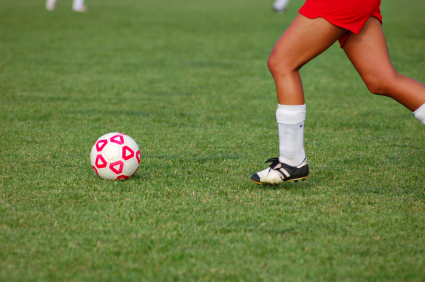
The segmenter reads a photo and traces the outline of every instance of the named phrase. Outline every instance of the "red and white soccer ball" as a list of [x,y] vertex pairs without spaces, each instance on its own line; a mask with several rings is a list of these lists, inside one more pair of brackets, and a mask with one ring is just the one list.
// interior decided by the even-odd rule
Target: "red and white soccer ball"
[[139,147],[135,141],[130,136],[116,132],[109,133],[102,136],[97,140],[92,148],[90,156],[91,164],[97,175],[103,179],[110,180],[123,180],[127,179],[133,175],[139,167],[140,161],[141,160]]

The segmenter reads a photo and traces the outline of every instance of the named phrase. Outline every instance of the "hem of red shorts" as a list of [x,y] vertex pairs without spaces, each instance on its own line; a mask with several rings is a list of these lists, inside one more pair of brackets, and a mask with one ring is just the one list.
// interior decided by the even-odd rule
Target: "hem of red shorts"
[[354,30],[348,26],[338,23],[331,18],[327,17],[327,15],[326,14],[322,15],[316,15],[318,14],[312,15],[310,15],[306,13],[301,11],[301,9],[300,8],[299,13],[306,17],[310,19],[315,19],[320,17],[324,19],[330,23],[336,26],[340,27],[356,34],[357,34],[360,32],[360,28],[359,30]]
[[[349,30],[339,39],[338,40],[340,44],[340,48],[344,48],[343,47],[345,43],[345,42],[351,34],[352,33],[353,33],[355,32],[353,32]],[[377,18],[380,22],[382,26],[382,18],[379,17],[375,15],[372,15],[368,18],[373,17]],[[355,34],[359,34],[357,33],[355,33]],[[364,24],[362,27],[363,28]]]
[[[342,28],[347,30],[347,32],[357,34],[360,32],[361,28],[358,30],[349,29],[351,28],[337,23],[331,19],[329,19],[326,15],[310,15],[301,11],[301,8],[298,12],[304,16],[310,19],[315,19],[320,17],[324,19],[330,23],[334,25]],[[343,41],[339,41],[340,43],[340,47],[342,48],[345,42],[345,40],[349,37],[347,36]],[[382,26],[382,19],[374,15],[370,15],[378,19],[381,23]],[[345,33],[342,37],[343,37],[347,34]]]

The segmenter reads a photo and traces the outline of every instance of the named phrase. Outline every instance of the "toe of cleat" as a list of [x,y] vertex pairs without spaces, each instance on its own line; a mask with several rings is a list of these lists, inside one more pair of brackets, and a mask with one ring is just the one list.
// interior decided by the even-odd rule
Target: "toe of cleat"
[[253,174],[251,177],[251,181],[257,184],[261,185],[261,183],[260,178],[258,174]]

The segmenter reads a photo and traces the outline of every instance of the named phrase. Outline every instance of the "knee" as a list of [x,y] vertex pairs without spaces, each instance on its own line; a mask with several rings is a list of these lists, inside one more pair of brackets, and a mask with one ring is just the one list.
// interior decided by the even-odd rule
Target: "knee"
[[364,77],[363,79],[369,91],[374,94],[388,96],[391,92],[391,90],[395,84],[396,84],[399,77],[400,76],[396,73],[397,74],[391,75],[376,76]]
[[377,79],[368,79],[364,81],[369,91],[374,94],[379,95],[385,95],[386,93],[386,87],[385,83],[382,82]]
[[274,74],[282,71],[283,67],[284,68],[282,64],[282,60],[280,60],[275,56],[272,53],[269,58],[267,63],[268,65],[268,67],[271,73]]
[[268,60],[268,67],[273,76],[285,76],[295,71],[299,71],[299,67],[286,57],[278,56],[271,54]]

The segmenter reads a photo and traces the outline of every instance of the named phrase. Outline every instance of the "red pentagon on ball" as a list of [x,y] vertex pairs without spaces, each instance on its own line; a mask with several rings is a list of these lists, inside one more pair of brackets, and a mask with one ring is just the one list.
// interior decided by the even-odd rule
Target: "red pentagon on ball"
[[105,139],[101,139],[103,140],[98,140],[96,143],[96,148],[97,152],[98,152],[102,151],[105,146],[107,145],[108,141]]
[[136,158],[139,164],[140,164],[141,158],[140,150],[139,149],[136,153]]
[[107,162],[100,153],[96,157],[95,166],[98,168],[105,168],[107,166]]
[[120,160],[115,162],[109,165],[109,169],[115,173],[118,174],[122,173],[124,165],[124,163]]
[[111,136],[110,141],[119,145],[125,144],[124,143],[124,137],[121,135],[116,135],[112,137]]
[[116,180],[127,179],[130,177],[123,175],[121,175],[117,177]]
[[[98,176],[99,176],[98,172],[95,166],[92,166],[92,167],[95,171]],[[137,171],[137,170],[136,169],[136,171]]]
[[129,159],[134,157],[134,152],[131,148],[127,146],[123,146],[122,149],[122,158],[125,160],[129,160]]

